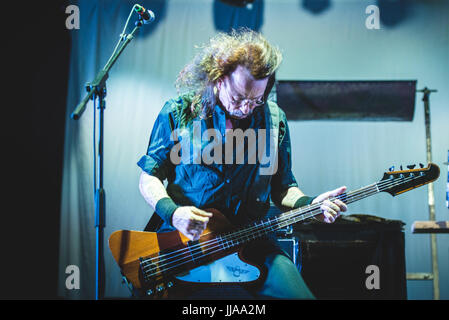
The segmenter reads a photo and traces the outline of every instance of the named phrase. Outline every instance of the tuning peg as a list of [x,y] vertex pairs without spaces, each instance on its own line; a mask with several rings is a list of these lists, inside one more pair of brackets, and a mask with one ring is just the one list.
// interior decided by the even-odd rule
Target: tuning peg
[[389,169],[390,173],[392,171],[394,171],[394,166],[390,167]]
[[400,168],[401,172],[403,170],[403,166],[401,164]]
[[419,163],[420,168],[423,168],[425,166],[421,163]]
[[412,165],[408,165],[407,168],[411,170],[417,165],[414,164]]

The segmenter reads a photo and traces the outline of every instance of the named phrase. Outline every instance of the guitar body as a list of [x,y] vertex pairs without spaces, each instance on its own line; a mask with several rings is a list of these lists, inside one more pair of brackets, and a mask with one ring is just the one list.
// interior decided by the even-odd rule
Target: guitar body
[[181,233],[177,231],[160,233],[125,230],[120,230],[112,233],[109,239],[109,247],[114,258],[126,278],[140,294],[162,298],[168,298],[170,289],[175,286],[179,288],[186,287],[193,283],[201,285],[199,286],[230,283],[249,283],[257,281],[261,273],[259,268],[244,260],[240,255],[242,247],[237,246],[226,250],[221,250],[215,254],[208,255],[207,259],[199,259],[182,264],[182,270],[167,275],[163,273],[155,275],[152,280],[145,279],[142,268],[142,262],[150,258],[157,271],[165,264],[158,258],[168,256],[169,262],[184,261],[184,257],[193,256],[189,247],[196,244],[206,243],[221,233],[233,230],[232,226],[222,213],[214,209],[205,209],[213,214],[205,230],[198,241],[191,241]]
[[212,262],[177,275],[176,279],[188,282],[202,284],[234,283],[251,282],[258,280],[260,273],[259,268],[242,259],[239,252],[232,253],[224,257]]

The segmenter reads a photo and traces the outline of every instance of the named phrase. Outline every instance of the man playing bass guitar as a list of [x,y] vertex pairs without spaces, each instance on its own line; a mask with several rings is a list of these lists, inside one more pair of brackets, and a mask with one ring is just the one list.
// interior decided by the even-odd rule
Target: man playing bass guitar
[[[272,203],[283,210],[320,202],[322,213],[316,218],[325,223],[333,223],[341,211],[346,211],[346,205],[340,200],[326,200],[346,192],[346,186],[312,197],[307,196],[298,188],[298,184],[292,172],[290,135],[285,113],[273,102],[267,99],[274,84],[275,74],[282,60],[281,52],[260,34],[250,30],[242,29],[228,33],[220,33],[211,39],[179,74],[176,82],[180,95],[166,103],[160,112],[153,127],[147,152],[137,163],[142,170],[139,186],[145,201],[155,210],[150,222],[150,231],[163,232],[177,230],[192,240],[198,240],[213,215],[204,209],[213,208],[218,210],[236,227],[264,218]],[[266,271],[264,277],[249,289],[250,294],[257,298],[314,299],[313,295],[304,282],[297,268],[280,248],[273,237],[268,236],[252,242],[245,247],[242,253],[247,259]],[[167,187],[162,183],[167,179]]]

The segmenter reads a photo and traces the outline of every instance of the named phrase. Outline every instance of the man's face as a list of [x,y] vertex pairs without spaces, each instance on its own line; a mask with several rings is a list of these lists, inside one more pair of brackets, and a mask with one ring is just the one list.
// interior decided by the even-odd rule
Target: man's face
[[269,77],[257,80],[252,76],[247,68],[239,66],[229,75],[224,77],[217,82],[219,93],[218,97],[222,105],[233,118],[242,119],[248,117],[257,106],[264,104],[264,95],[268,80]]

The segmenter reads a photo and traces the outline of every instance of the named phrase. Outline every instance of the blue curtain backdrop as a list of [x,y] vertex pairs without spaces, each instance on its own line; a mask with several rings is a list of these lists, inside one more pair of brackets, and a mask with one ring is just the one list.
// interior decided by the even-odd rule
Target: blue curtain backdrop
[[[436,220],[448,220],[448,210],[445,205],[445,165],[449,144],[449,83],[449,1],[407,1],[407,6],[390,11],[380,29],[368,30],[365,25],[367,5],[378,3],[383,16],[382,1],[322,1],[318,7],[308,1],[288,0],[255,1],[250,7],[236,8],[211,0],[181,0],[153,1],[148,0],[139,2],[156,13],[156,22],[143,28],[141,33],[132,41],[110,73],[105,115],[104,182],[106,193],[105,261],[106,265],[106,297],[126,297],[130,294],[121,281],[120,273],[107,247],[107,239],[112,232],[119,229],[142,230],[153,213],[138,191],[139,170],[135,163],[145,153],[153,123],[164,102],[177,94],[173,84],[178,72],[195,54],[195,45],[202,44],[218,31],[244,25],[260,31],[283,50],[284,61],[277,75],[281,80],[417,80],[417,88],[436,88],[439,92],[431,95],[432,145],[434,162],[442,167],[442,175],[435,185]],[[80,8],[80,30],[70,30],[72,42],[63,170],[59,270],[59,296],[72,299],[92,299],[95,293],[95,243],[93,181],[93,109],[91,103],[79,122],[69,119],[69,115],[84,95],[84,84],[92,79],[110,56],[134,2],[113,0],[105,1],[72,1]],[[302,189],[312,195],[343,185],[354,189],[378,180],[388,167],[426,161],[424,116],[421,95],[417,94],[414,119],[410,122],[358,122],[318,121],[290,122],[292,145],[293,169]],[[421,188],[392,199],[388,194],[381,194],[351,205],[349,213],[363,213],[405,222],[406,256],[407,272],[431,272],[430,236],[411,234],[410,227],[415,220],[428,220],[427,189]],[[441,299],[449,299],[449,235],[437,235]],[[409,299],[432,299],[432,281],[407,281]],[[67,265],[78,265],[81,277],[79,290],[68,290],[65,285]]]

